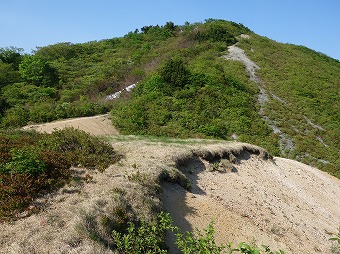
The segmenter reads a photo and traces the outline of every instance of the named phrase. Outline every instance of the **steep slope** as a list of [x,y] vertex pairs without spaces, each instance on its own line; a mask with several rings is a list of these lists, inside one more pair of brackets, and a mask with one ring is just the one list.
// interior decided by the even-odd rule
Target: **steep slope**
[[[279,139],[280,151],[282,155],[289,155],[293,148],[293,143],[291,139],[287,134],[283,133],[273,120],[268,117],[265,113],[265,108],[266,104],[269,100],[267,91],[266,86],[261,78],[257,76],[256,71],[261,68],[258,66],[246,56],[243,50],[239,48],[235,45],[228,47],[228,54],[224,56],[225,59],[230,60],[234,60],[242,62],[245,66],[245,68],[249,76],[249,79],[257,84],[259,89],[258,99],[258,103],[260,107],[259,112],[265,122],[270,126],[273,131],[273,133],[278,135]],[[272,93],[271,96],[279,100],[284,103],[284,101]],[[244,35],[240,38],[250,39],[250,35]]]
[[[110,167],[103,173],[77,168],[73,170],[74,177],[88,179],[82,183],[75,180],[55,193],[43,196],[32,204],[32,208],[39,207],[41,212],[26,218],[22,215],[21,219],[10,224],[0,224],[0,253],[113,253],[110,233],[105,226],[114,213],[123,203],[128,211],[133,210],[139,217],[148,217],[162,206],[173,216],[175,223],[185,230],[206,227],[211,220],[215,220],[216,240],[220,243],[256,240],[258,244],[268,244],[274,249],[282,248],[288,253],[331,253],[332,244],[328,239],[327,231],[335,231],[340,222],[340,180],[316,169],[295,161],[280,158],[268,159],[268,153],[263,149],[249,144],[211,140],[190,140],[168,139],[164,140],[132,136],[106,136],[115,149],[125,154],[124,158],[117,164]],[[190,181],[191,192],[180,186],[186,186],[185,177]],[[164,193],[159,192],[159,184],[161,184]],[[175,253],[172,246],[170,253]],[[172,241],[169,235],[170,246]]]
[[[302,46],[278,43],[267,38],[253,34],[250,38],[240,38],[237,45],[245,51],[246,55],[258,65],[257,74],[265,85],[268,100],[262,112],[271,119],[284,135],[290,138],[294,147],[284,152],[287,156],[318,167],[339,177],[339,172],[340,145],[339,141],[340,121],[339,109],[340,93],[339,95],[340,62],[336,60]],[[284,145],[290,144],[289,139]]]
[[325,232],[330,231],[334,224],[339,223],[339,183],[337,179],[304,164],[291,160],[275,157],[273,161],[265,161],[254,155],[246,155],[246,158],[241,158],[240,163],[234,166],[233,172],[223,173],[206,170],[209,166],[205,160],[193,161],[181,169],[193,173],[188,175],[192,183],[192,192],[187,192],[178,186],[171,184],[164,184],[165,191],[163,198],[167,209],[175,219],[175,223],[187,230],[206,227],[208,222],[213,221],[216,232],[215,236],[218,243],[226,243],[230,241],[236,243],[244,241],[249,242],[256,240],[256,244],[268,244],[271,248],[285,250],[285,253],[331,253],[331,245],[328,241],[329,236]]
[[[13,48],[7,50],[17,56],[16,63],[1,63],[0,70],[9,77],[0,80],[0,127],[22,126],[31,123],[41,123],[66,118],[103,114],[113,109],[115,125],[122,133],[185,137],[216,138],[252,143],[266,148],[274,155],[288,157],[315,166],[340,178],[340,157],[339,144],[340,107],[339,103],[340,65],[338,61],[304,47],[279,43],[256,34],[242,24],[221,20],[208,19],[204,22],[180,25],[169,22],[162,26],[145,26],[141,29],[130,32],[123,37],[78,44],[62,43],[39,48],[31,56],[23,56]],[[242,62],[221,58],[239,49],[243,50],[245,57],[255,65],[249,73]],[[121,103],[104,99],[126,87],[138,83],[133,95],[122,94]],[[169,69],[168,75],[161,71],[171,59],[179,64],[180,69]],[[176,77],[175,72],[184,70],[182,77]],[[44,70],[41,72],[30,72],[30,70]],[[21,62],[21,73],[17,66]]]

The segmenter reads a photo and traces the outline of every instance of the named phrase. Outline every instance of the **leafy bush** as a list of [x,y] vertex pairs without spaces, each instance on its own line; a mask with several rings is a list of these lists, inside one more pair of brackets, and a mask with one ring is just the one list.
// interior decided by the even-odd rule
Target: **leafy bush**
[[39,155],[31,148],[17,149],[15,148],[11,150],[11,157],[12,157],[11,161],[3,165],[3,167],[0,167],[0,174],[2,173],[19,174],[36,175],[42,173],[46,170],[46,166],[44,162],[43,161],[39,159]]
[[[220,253],[226,247],[223,245],[218,246],[215,242],[214,237],[214,232],[213,223],[210,223],[208,227],[204,230],[205,234],[201,234],[203,233],[196,228],[196,236],[190,232],[185,232],[184,234],[180,232],[176,232],[176,244],[183,254],[191,254]],[[175,231],[180,231],[177,227]]]
[[72,164],[76,166],[79,165],[86,167],[95,167],[99,170],[103,170],[118,160],[119,160],[120,156],[115,152],[112,146],[102,141],[98,138],[90,135],[84,131],[76,129],[71,127],[55,131],[51,134],[42,139],[39,143],[40,149],[47,151],[57,152],[65,154],[69,161],[72,161]]
[[243,242],[239,244],[237,248],[233,248],[231,242],[227,245],[216,245],[214,238],[214,230],[213,223],[210,223],[207,228],[203,229],[204,233],[197,229],[196,231],[196,235],[190,232],[183,233],[178,227],[172,225],[172,219],[168,213],[161,212],[158,216],[157,220],[149,222],[141,221],[140,224],[129,222],[126,232],[124,233],[114,230],[112,234],[116,247],[119,252],[128,254],[133,253],[168,253],[165,244],[164,246],[165,234],[167,231],[171,231],[175,233],[176,239],[175,243],[182,254],[216,254],[220,253],[225,249],[227,249],[229,254],[236,252],[248,254],[259,254],[263,253],[274,254],[284,254],[284,251],[280,250],[273,253],[268,246],[262,245],[262,249],[254,244],[250,245]]
[[29,113],[24,107],[20,106],[16,106],[8,109],[5,113],[3,119],[2,117],[2,121],[1,125],[7,127],[17,127],[25,125],[28,121],[29,117]]
[[23,211],[31,202],[33,198],[40,189],[40,181],[37,181],[37,178],[31,175],[21,174],[0,174],[0,221],[7,219],[12,218],[19,212]]
[[39,86],[48,86],[53,85],[56,79],[56,74],[54,69],[39,56],[37,55],[33,55],[31,56],[25,56],[23,60],[19,65],[19,71],[23,79],[32,84]]
[[13,218],[20,212],[24,211],[30,203],[41,191],[45,191],[62,186],[70,177],[70,173],[69,169],[72,164],[81,164],[90,167],[94,167],[103,170],[109,165],[118,160],[119,156],[111,146],[84,132],[70,128],[62,131],[58,131],[52,134],[38,134],[34,132],[14,131],[0,131],[0,220]]
[[[171,59],[167,61],[161,69],[160,71],[160,75],[166,84],[166,85],[170,86],[170,91],[172,91],[177,88],[181,88],[185,86],[188,82],[189,76],[189,72],[184,64],[182,59],[176,58],[175,59]],[[163,90],[168,91],[168,88]]]
[[161,213],[158,216],[157,221],[148,222],[142,221],[140,226],[136,226],[135,224],[131,222],[128,224],[127,233],[125,234],[115,231],[112,232],[113,238],[119,252],[128,254],[131,253],[167,253],[167,251],[164,244],[165,234],[166,231],[173,228],[171,225],[171,219],[169,214]]
[[235,44],[237,41],[236,36],[242,33],[247,33],[251,32],[250,30],[241,24],[238,24],[234,22],[228,22],[223,20],[207,19],[205,24],[202,24],[197,30],[195,37],[195,39],[199,41],[203,41],[208,40],[214,42],[223,42],[229,45]]

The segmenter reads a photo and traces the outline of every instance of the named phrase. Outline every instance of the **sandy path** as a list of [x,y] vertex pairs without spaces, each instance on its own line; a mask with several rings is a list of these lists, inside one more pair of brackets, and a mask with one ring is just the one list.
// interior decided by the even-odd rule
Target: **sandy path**
[[104,115],[101,115],[89,117],[76,118],[59,121],[43,124],[25,126],[22,128],[28,130],[33,129],[42,132],[50,133],[57,129],[57,130],[62,129],[66,127],[73,127],[77,129],[83,130],[94,135],[115,135],[119,133],[112,124],[108,113]]

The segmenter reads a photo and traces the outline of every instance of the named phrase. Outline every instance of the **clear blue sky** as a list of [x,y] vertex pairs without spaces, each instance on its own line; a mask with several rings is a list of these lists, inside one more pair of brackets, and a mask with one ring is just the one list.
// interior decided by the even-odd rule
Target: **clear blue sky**
[[61,42],[70,42],[75,43],[119,37],[146,25],[164,25],[166,21],[172,21],[180,26],[186,22],[201,22],[208,18],[223,19],[243,24],[258,34],[265,36],[280,42],[303,45],[340,60],[340,0],[215,0],[170,0],[166,1],[160,0],[0,0],[0,47],[13,46],[23,48],[29,53],[38,46],[44,46]]

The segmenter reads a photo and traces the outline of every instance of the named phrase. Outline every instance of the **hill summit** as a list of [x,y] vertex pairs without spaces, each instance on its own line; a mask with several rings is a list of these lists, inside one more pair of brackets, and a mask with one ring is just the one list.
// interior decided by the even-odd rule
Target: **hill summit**
[[[76,44],[65,42],[38,48],[30,55],[24,54],[16,47],[0,48],[0,220],[13,222],[1,224],[1,253],[116,253],[137,253],[136,249],[154,247],[163,253],[166,241],[171,253],[177,253],[174,237],[179,237],[178,249],[202,234],[191,235],[196,226],[201,230],[211,221],[217,222],[214,228],[211,223],[205,231],[210,244],[219,249],[212,237],[214,232],[218,244],[228,241],[251,241],[254,236],[260,241],[251,245],[241,244],[234,248],[271,251],[261,243],[276,249],[285,249],[286,253],[329,253],[338,251],[338,247],[330,242],[327,233],[334,232],[339,224],[340,166],[340,109],[339,104],[340,62],[302,46],[279,43],[255,33],[242,24],[223,20],[209,19],[204,22],[145,26],[121,37]],[[174,218],[174,224],[165,224],[170,222],[164,210]],[[171,229],[179,234],[165,234],[165,229]],[[100,136],[91,136],[87,132]]]

